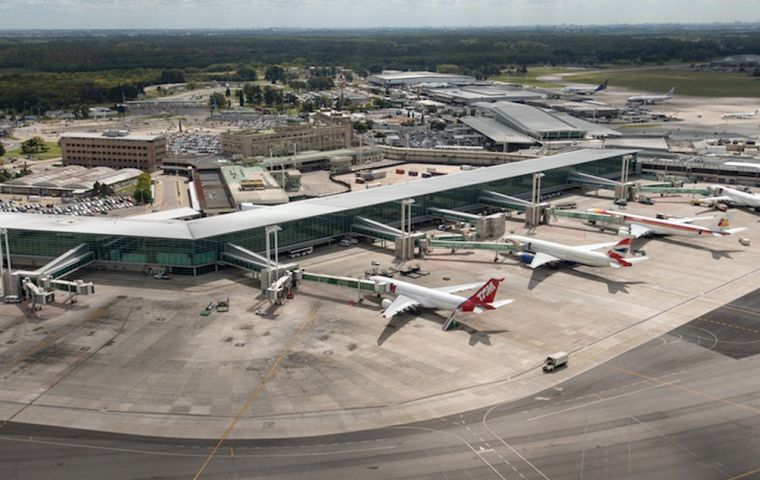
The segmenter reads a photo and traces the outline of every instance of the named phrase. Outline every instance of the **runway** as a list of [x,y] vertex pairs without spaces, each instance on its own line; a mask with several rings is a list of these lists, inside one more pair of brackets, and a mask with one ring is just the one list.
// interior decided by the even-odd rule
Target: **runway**
[[0,479],[139,479],[176,478],[241,479],[248,478],[287,479],[339,478],[352,479],[604,479],[760,479],[760,360],[756,354],[760,345],[760,302],[758,290],[627,353],[533,397],[420,423],[333,436],[266,441],[227,441],[214,453],[215,440],[161,440],[40,427],[9,423],[0,428]]

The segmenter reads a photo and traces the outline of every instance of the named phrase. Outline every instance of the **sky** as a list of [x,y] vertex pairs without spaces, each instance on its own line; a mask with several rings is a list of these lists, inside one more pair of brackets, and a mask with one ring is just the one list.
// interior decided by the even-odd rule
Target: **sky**
[[177,28],[339,28],[505,26],[531,25],[672,23],[747,22],[760,22],[760,0],[362,0],[0,0],[0,29],[10,29]]

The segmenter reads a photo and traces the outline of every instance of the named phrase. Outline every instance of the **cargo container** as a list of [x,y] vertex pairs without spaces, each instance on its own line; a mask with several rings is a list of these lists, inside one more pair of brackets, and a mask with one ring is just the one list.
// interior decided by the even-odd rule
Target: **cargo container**
[[411,169],[408,173],[409,176],[418,176],[418,172],[416,171],[411,171]]

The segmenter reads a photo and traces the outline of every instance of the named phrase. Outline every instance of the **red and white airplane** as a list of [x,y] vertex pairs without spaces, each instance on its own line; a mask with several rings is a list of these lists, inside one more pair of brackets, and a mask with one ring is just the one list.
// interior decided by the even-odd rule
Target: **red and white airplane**
[[[578,264],[595,267],[610,267],[614,268],[629,267],[636,263],[648,260],[646,256],[629,257],[632,242],[632,238],[626,238],[617,242],[610,242],[572,246],[535,238],[516,235],[505,236],[505,241],[519,245],[518,257],[521,262],[526,264],[532,269],[547,265],[551,266],[563,264],[572,265]],[[604,253],[597,250],[606,249]]]
[[730,223],[727,215],[719,216],[716,223],[711,226],[698,225],[692,222],[699,220],[711,219],[714,217],[678,218],[655,218],[612,210],[593,208],[587,211],[598,214],[607,215],[623,223],[624,227],[619,230],[619,234],[638,238],[643,236],[664,235],[693,236],[703,236],[711,235],[717,237],[722,237],[745,231],[747,228],[730,228]]
[[[383,317],[390,319],[400,313],[420,307],[438,310],[452,311],[442,329],[447,330],[452,327],[454,315],[458,312],[471,312],[479,314],[489,310],[493,310],[512,303],[511,299],[495,301],[495,297],[499,287],[504,278],[493,278],[484,284],[474,283],[433,288],[426,287],[382,276],[372,276],[368,279],[375,282],[389,284],[391,293],[396,295],[395,300],[383,299],[381,304],[384,308]],[[471,297],[464,297],[453,294],[462,291],[474,289],[480,287]]]

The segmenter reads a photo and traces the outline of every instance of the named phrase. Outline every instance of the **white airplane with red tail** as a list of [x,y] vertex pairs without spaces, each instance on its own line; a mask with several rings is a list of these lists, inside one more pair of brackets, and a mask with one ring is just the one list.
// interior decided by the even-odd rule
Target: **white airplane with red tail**
[[[646,256],[628,256],[632,242],[630,238],[626,238],[617,242],[610,242],[572,246],[535,238],[516,235],[505,236],[505,241],[518,244],[521,250],[518,254],[518,258],[532,269],[545,265],[555,265],[564,264],[573,265],[577,264],[595,267],[610,267],[614,268],[629,267],[636,263],[648,260]],[[595,251],[601,249],[609,249],[605,252]]]
[[[478,314],[504,306],[514,302],[510,299],[494,301],[499,287],[504,278],[493,278],[484,284],[474,283],[433,288],[426,287],[382,276],[372,276],[368,279],[375,282],[389,284],[390,292],[396,295],[395,300],[383,299],[381,304],[384,308],[383,317],[390,319],[399,313],[418,308],[453,311],[444,324],[443,330],[449,330],[454,322],[454,315],[458,312],[472,312]],[[462,291],[474,289],[480,287],[471,297],[465,297],[453,294]]]
[[618,220],[624,225],[619,231],[620,235],[626,235],[637,238],[644,236],[663,235],[694,236],[709,236],[722,237],[745,231],[747,228],[731,228],[728,215],[721,215],[713,225],[709,226],[694,224],[694,221],[711,219],[715,217],[673,218],[655,218],[613,210],[593,208],[587,211],[602,215],[607,215]]

